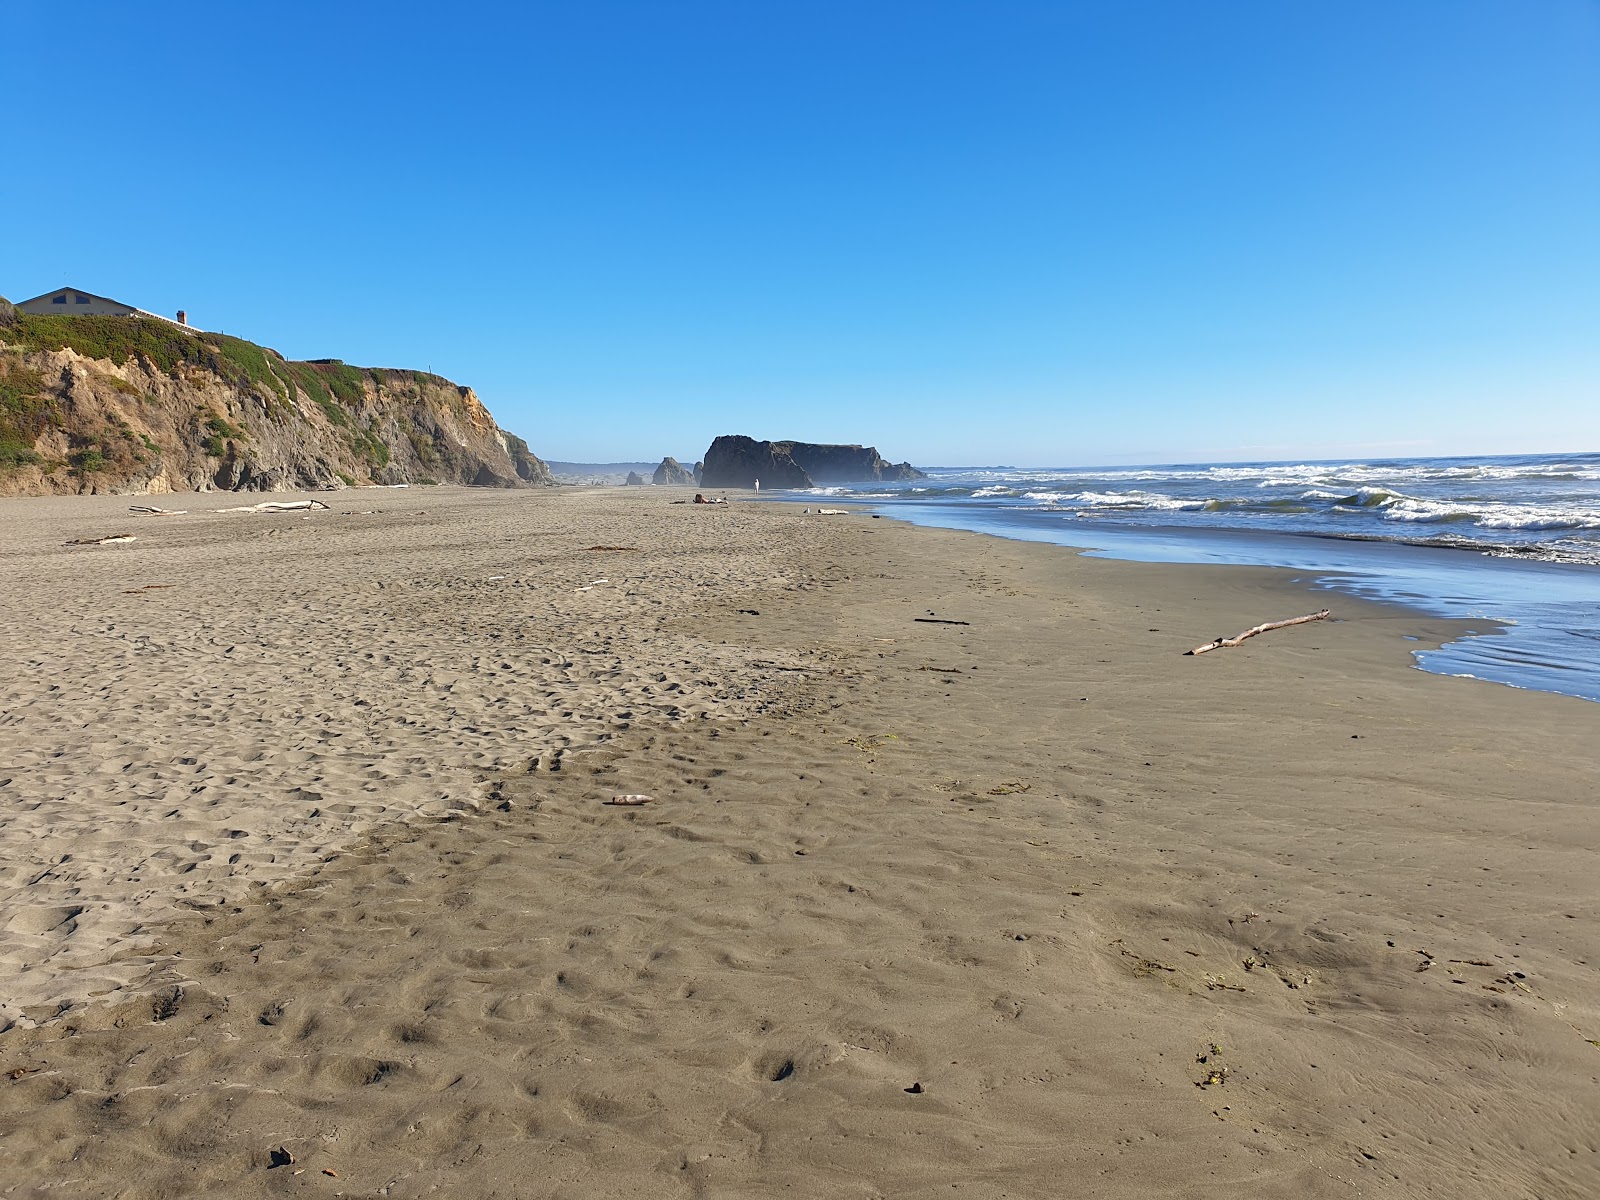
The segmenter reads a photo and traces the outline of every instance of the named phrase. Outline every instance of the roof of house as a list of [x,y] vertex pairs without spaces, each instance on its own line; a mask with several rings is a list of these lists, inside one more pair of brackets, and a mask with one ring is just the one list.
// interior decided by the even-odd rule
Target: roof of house
[[177,321],[171,318],[139,308],[129,303],[93,293],[81,288],[68,286],[56,288],[31,298],[15,303],[22,305],[46,300],[62,292],[73,292],[107,303],[131,309],[136,315],[160,320],[192,332],[196,331],[194,327]]

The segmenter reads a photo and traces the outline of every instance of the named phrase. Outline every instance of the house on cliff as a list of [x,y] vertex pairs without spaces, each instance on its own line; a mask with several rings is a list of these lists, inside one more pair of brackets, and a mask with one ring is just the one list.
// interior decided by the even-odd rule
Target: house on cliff
[[175,320],[149,312],[116,300],[68,287],[49,292],[15,304],[17,310],[31,314],[54,315],[130,316],[152,318],[192,330],[187,321],[187,313],[179,310]]

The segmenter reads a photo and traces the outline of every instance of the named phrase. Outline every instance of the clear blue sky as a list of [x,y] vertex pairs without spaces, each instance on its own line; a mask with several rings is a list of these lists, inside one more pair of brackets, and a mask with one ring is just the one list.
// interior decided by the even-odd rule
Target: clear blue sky
[[272,345],[292,358],[334,356],[357,364],[427,367],[475,387],[500,420],[546,457],[592,461],[697,456],[717,433],[874,443],[898,461],[1029,465],[1598,449],[1600,445],[1600,5],[1592,0],[879,0],[570,0],[566,2],[50,3],[7,5],[0,59],[9,99],[0,203],[0,293],[18,300],[67,282]]

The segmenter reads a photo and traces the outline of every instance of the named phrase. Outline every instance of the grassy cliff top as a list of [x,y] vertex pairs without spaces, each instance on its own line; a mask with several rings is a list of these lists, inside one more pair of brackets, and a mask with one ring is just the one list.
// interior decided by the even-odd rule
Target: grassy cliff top
[[176,374],[185,363],[217,374],[236,384],[252,383],[281,394],[285,391],[279,373],[285,366],[308,368],[323,376],[340,391],[356,385],[361,376],[399,377],[454,386],[449,380],[422,371],[352,367],[335,358],[291,363],[276,351],[241,338],[198,330],[188,330],[161,319],[142,317],[60,315],[20,313],[0,297],[0,339],[23,351],[71,349],[85,357],[108,360],[120,366],[137,357],[165,373]]

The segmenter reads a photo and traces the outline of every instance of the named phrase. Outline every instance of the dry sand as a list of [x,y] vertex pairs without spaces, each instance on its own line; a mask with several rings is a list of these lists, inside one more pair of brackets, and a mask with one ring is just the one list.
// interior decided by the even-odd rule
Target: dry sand
[[[440,491],[340,493],[332,513],[125,518],[113,500],[11,501],[0,507],[5,658],[0,971],[13,1028],[0,1036],[0,1195],[703,1196],[1384,1196],[1577,1198],[1600,1194],[1600,994],[1596,988],[1594,775],[1600,706],[1410,670],[1409,651],[1453,633],[1449,623],[1308,590],[1286,571],[1106,563],[1056,549],[768,505],[671,506],[681,492],[494,494]],[[1196,660],[1189,645],[1330,603],[1337,621],[1280,631]],[[136,543],[66,549],[63,540],[125,528]],[[643,808],[604,805],[617,792],[654,795]]]

